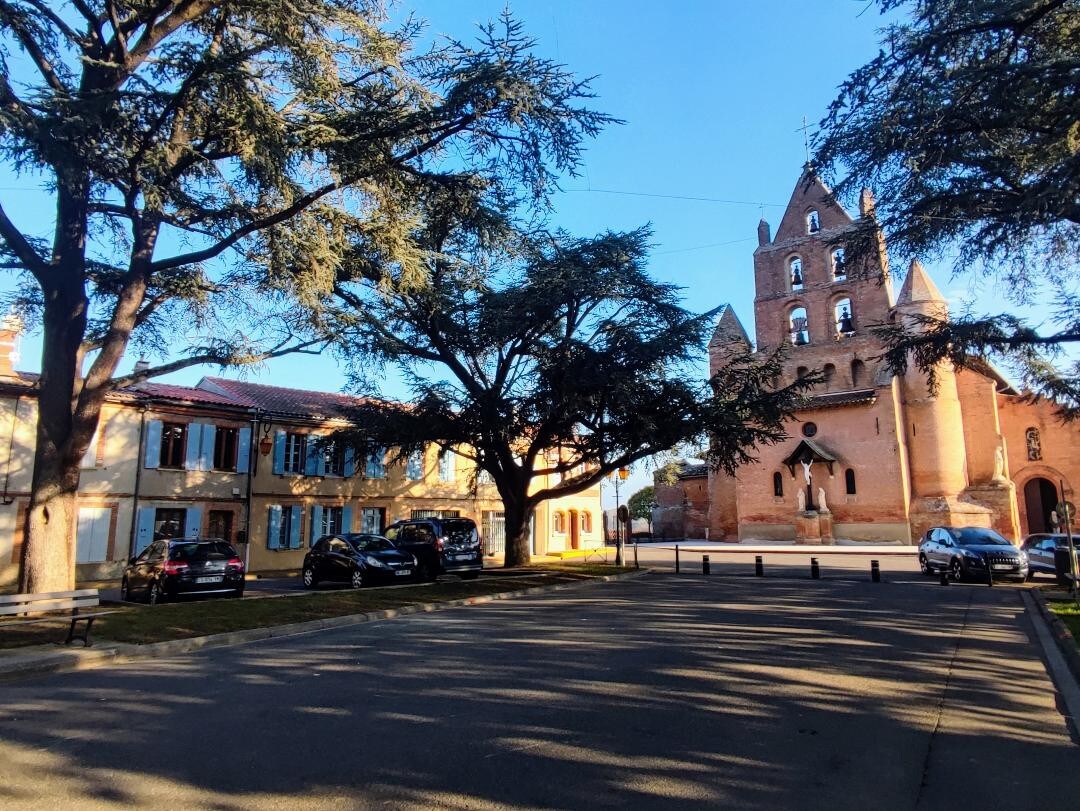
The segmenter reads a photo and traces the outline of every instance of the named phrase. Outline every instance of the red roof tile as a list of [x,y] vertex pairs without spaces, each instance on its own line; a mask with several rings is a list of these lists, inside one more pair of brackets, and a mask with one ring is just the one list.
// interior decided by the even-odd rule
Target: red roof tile
[[198,387],[205,391],[232,398],[237,402],[272,413],[328,419],[347,419],[354,408],[368,400],[346,394],[305,390],[210,377],[206,377],[199,382]]
[[162,383],[143,383],[126,390],[133,393],[151,397],[185,401],[189,402],[247,408],[251,406],[247,403],[239,401],[235,398],[199,388]]

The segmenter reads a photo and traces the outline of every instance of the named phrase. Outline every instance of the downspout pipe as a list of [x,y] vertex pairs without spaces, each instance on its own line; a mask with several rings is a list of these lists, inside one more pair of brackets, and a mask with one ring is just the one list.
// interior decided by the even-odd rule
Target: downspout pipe
[[17,395],[15,399],[12,425],[9,442],[2,499],[2,503],[5,507],[11,504],[16,500],[8,496],[11,476],[13,451],[18,422],[21,395]]
[[249,571],[250,561],[250,549],[252,541],[251,527],[252,509],[253,480],[258,468],[258,458],[260,454],[258,446],[262,412],[256,408],[250,421],[251,425],[251,439],[249,443],[249,454],[246,486],[245,507],[245,533],[246,541],[244,555],[245,571]]
[[148,408],[145,404],[140,411],[140,427],[138,449],[136,460],[136,470],[132,504],[131,530],[130,530],[128,559],[134,556],[138,527],[138,508],[142,470],[144,465],[146,424],[146,417]]

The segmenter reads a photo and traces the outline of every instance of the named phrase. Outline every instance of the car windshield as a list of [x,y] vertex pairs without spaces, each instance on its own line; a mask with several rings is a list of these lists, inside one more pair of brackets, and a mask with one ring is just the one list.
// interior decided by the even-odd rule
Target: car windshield
[[182,542],[171,544],[169,550],[169,561],[184,561],[214,559],[223,557],[228,558],[236,557],[237,553],[227,542]]
[[971,546],[990,545],[1011,546],[1012,544],[995,531],[983,528],[948,528],[947,531],[959,546]]
[[470,520],[463,519],[459,520],[443,520],[442,525],[445,537],[452,542],[459,542],[472,540],[475,529],[475,524]]
[[392,551],[396,548],[389,540],[381,536],[365,535],[349,536],[349,541],[357,551],[364,552]]

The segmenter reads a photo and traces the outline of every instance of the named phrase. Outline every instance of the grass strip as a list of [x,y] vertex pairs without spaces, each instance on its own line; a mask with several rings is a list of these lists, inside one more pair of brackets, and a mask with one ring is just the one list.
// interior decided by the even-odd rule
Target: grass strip
[[[97,620],[93,630],[94,641],[142,644],[316,620],[425,603],[435,603],[515,591],[540,586],[591,580],[631,569],[602,564],[574,565],[546,565],[536,568],[536,575],[488,578],[471,581],[449,578],[432,585],[387,589],[339,589],[255,599],[210,598],[196,601],[187,599],[152,607],[116,603],[105,608],[117,612]],[[0,649],[57,642],[67,630],[59,624],[4,627],[5,623],[0,621]]]
[[1060,598],[1048,590],[1049,593],[1045,593],[1047,600],[1047,605],[1064,623],[1072,635],[1074,643],[1080,646],[1080,609],[1072,599],[1066,597],[1063,590]]

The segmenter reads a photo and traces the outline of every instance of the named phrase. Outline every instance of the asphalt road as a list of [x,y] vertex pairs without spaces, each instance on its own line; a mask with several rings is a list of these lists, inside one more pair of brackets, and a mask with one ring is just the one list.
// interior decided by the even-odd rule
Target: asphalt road
[[957,809],[1074,809],[1080,792],[1080,748],[1071,739],[1016,588],[936,584],[919,578],[875,584],[860,578],[796,579],[659,575],[582,590],[458,609],[121,667],[65,674],[0,687],[0,805],[6,808],[354,808]]

